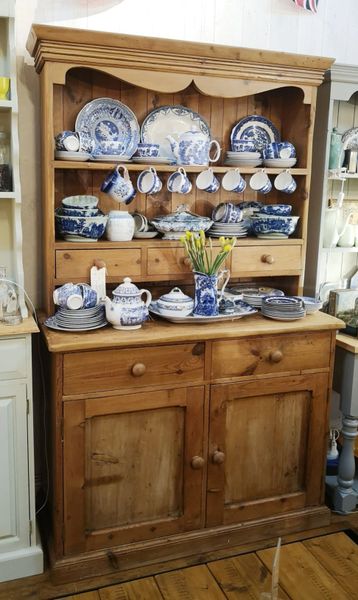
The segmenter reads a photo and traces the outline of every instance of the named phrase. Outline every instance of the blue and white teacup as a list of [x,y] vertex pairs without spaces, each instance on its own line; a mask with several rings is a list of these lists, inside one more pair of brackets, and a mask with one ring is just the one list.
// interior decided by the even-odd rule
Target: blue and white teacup
[[[101,191],[108,194],[115,200],[120,203],[129,204],[134,199],[136,192],[130,179],[127,168],[123,165],[119,165],[108,174],[101,186]],[[123,175],[119,174],[121,169],[123,171]]]
[[260,170],[250,177],[250,186],[252,190],[265,194],[269,193],[272,189],[272,185],[270,180],[268,176],[264,170]]
[[62,307],[75,310],[82,308],[84,302],[81,289],[79,285],[71,283],[66,283],[60,287],[55,289],[53,293],[53,299],[55,304]]
[[196,187],[200,190],[205,191],[209,193],[213,193],[217,191],[220,186],[220,181],[216,178],[212,168],[208,168],[207,170],[201,172],[196,179]]
[[262,154],[264,159],[287,159],[296,157],[296,150],[292,143],[288,142],[273,142],[263,147]]
[[289,171],[290,170],[285,170],[277,175],[274,181],[274,186],[277,190],[288,194],[292,194],[296,190],[297,186],[296,182]]
[[66,151],[77,152],[80,150],[80,140],[79,135],[77,132],[65,130],[59,133],[55,137],[55,142],[56,150],[62,151]]
[[240,193],[244,191],[246,187],[246,182],[244,178],[240,175],[239,169],[232,169],[227,172],[224,176],[222,180],[222,186],[224,190],[232,192]]
[[168,191],[176,193],[185,194],[189,193],[192,189],[192,185],[188,177],[184,168],[179,166],[178,170],[171,174],[168,179],[167,183],[167,187]]
[[231,144],[231,150],[235,152],[256,152],[256,146],[254,141],[248,140],[238,140],[236,141],[232,141]]
[[154,167],[150,167],[146,170],[142,171],[138,177],[137,182],[137,188],[141,193],[146,194],[155,194],[159,192],[162,188],[162,183],[160,180]]
[[77,285],[80,288],[83,300],[83,308],[91,308],[96,306],[98,302],[98,295],[96,290],[89,285],[85,283],[81,283]]
[[159,154],[159,148],[160,148],[159,144],[149,143],[139,143],[136,151],[135,155],[141,157],[157,157]]
[[243,216],[243,211],[237,206],[230,202],[228,203],[221,203],[216,207],[212,210],[212,218],[215,222],[228,223],[236,223],[242,220]]

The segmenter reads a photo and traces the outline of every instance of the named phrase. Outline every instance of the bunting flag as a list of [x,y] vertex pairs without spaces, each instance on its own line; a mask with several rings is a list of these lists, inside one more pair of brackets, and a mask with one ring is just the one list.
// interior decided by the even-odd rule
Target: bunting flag
[[297,6],[315,13],[317,12],[317,9],[319,0],[292,0],[296,6]]

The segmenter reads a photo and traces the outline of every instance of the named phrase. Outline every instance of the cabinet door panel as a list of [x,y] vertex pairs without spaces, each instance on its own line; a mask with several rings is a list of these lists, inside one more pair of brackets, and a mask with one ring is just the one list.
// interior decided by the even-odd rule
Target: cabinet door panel
[[64,415],[65,549],[66,554],[137,541],[197,528],[202,524],[201,506],[202,500],[203,469],[192,468],[191,459],[195,456],[203,456],[203,413],[204,387],[177,389],[89,400],[69,401],[64,404]]
[[324,374],[307,376],[283,377],[278,380],[266,380],[260,383],[254,382],[213,386],[211,400],[211,414],[209,444],[207,525],[216,525],[248,520],[319,504],[322,500],[324,467],[326,450],[327,399],[328,379]]

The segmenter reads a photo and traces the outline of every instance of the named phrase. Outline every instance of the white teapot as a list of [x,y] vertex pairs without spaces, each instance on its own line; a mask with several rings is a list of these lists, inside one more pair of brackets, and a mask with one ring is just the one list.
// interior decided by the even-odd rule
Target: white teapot
[[[186,165],[208,165],[209,161],[215,162],[219,159],[221,151],[219,143],[215,140],[210,140],[207,134],[205,134],[193,128],[192,130],[185,132],[178,136],[178,140],[169,134],[166,138],[170,143],[171,149],[177,164]],[[213,158],[210,158],[210,150],[214,145],[216,148],[216,152]]]
[[[152,299],[151,293],[145,289],[139,290],[136,285],[132,283],[130,277],[125,277],[122,283],[112,292],[113,296],[113,300],[105,297],[105,308],[107,321],[112,324],[115,329],[126,330],[138,329],[147,318],[149,314],[148,307]],[[141,297],[144,292],[147,297],[145,302],[142,301]]]

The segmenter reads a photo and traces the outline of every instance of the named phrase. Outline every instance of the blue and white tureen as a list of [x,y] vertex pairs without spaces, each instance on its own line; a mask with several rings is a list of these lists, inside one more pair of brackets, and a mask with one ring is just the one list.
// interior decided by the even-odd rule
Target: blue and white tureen
[[161,296],[155,303],[155,307],[158,312],[162,315],[166,317],[179,316],[185,317],[191,314],[193,310],[194,304],[194,300],[190,297],[183,293],[178,287],[174,287],[170,292]]
[[178,239],[185,234],[186,231],[197,232],[201,230],[206,231],[212,226],[213,222],[210,218],[198,215],[189,211],[187,205],[183,204],[178,207],[174,213],[168,215],[164,215],[153,218],[151,222],[158,231],[164,234],[164,239]]

